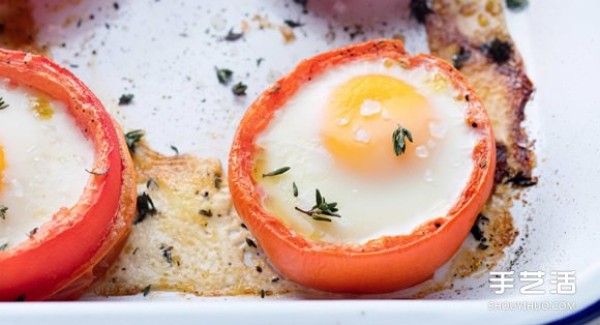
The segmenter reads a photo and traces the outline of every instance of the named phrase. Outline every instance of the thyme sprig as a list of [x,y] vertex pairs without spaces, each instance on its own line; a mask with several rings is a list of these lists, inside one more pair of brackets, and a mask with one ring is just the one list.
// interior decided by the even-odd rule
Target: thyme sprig
[[335,202],[328,203],[325,198],[325,197],[321,195],[320,191],[316,188],[315,196],[316,200],[316,204],[309,210],[305,210],[298,207],[295,207],[296,210],[309,216],[314,220],[317,221],[331,222],[333,217],[337,218],[341,218],[341,215],[337,213],[339,210],[337,207],[338,204]]
[[406,148],[406,143],[405,138],[411,142],[413,142],[413,138],[411,133],[408,129],[404,128],[399,124],[396,130],[394,131],[392,136],[394,152],[396,156],[399,156],[405,152]]
[[6,220],[6,212],[8,211],[8,207],[5,206],[0,204],[0,218],[4,220],[5,218]]

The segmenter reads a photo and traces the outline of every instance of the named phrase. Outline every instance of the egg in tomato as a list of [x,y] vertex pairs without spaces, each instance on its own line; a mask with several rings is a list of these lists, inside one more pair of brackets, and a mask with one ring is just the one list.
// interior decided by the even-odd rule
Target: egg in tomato
[[103,275],[116,258],[129,234],[135,210],[135,179],[134,168],[121,130],[91,91],[71,73],[45,57],[22,52],[0,49],[0,271],[0,301],[64,299],[73,299],[84,293],[94,280]]
[[13,247],[26,240],[32,232],[50,219],[54,213],[63,208],[70,208],[78,201],[90,176],[86,170],[91,170],[94,162],[94,150],[92,145],[84,136],[62,102],[50,99],[38,91],[21,85],[13,84],[8,79],[0,81],[0,94],[5,107],[0,112],[0,204],[6,208],[0,221],[0,245],[5,245],[5,249]]
[[230,155],[229,178],[234,204],[277,268],[293,280],[314,288],[342,292],[383,292],[397,290],[425,280],[454,253],[464,239],[491,191],[494,163],[494,142],[489,121],[480,101],[459,73],[442,60],[427,55],[409,56],[399,42],[383,40],[364,43],[325,53],[304,61],[291,73],[265,92],[248,110],[238,129]]

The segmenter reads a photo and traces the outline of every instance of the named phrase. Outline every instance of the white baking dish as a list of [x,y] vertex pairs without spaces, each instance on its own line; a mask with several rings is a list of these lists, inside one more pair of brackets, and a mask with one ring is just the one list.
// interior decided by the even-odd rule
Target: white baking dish
[[[534,1],[521,13],[508,12],[509,26],[526,62],[527,70],[537,88],[533,101],[527,106],[527,126],[539,161],[535,172],[540,178],[539,184],[525,192],[526,205],[519,204],[512,210],[521,233],[496,270],[505,271],[512,262],[514,271],[576,271],[576,294],[562,294],[522,295],[517,288],[499,296],[490,288],[487,274],[456,284],[460,290],[438,293],[424,300],[310,300],[265,298],[199,298],[170,293],[152,293],[150,297],[86,298],[87,302],[0,304],[0,324],[75,323],[95,324],[140,322],[189,324],[204,321],[223,323],[349,323],[456,323],[477,322],[489,324],[544,323],[580,312],[600,300],[600,191],[596,188],[600,183],[600,18],[600,1]],[[168,154],[170,145],[176,145],[181,152],[225,158],[237,123],[245,108],[260,91],[307,56],[353,41],[343,27],[359,24],[365,27],[355,40],[403,34],[410,52],[427,51],[423,29],[408,17],[407,1],[314,1],[307,16],[292,1],[272,0],[186,1],[119,1],[119,10],[110,2],[84,0],[54,11],[53,6],[66,1],[34,1],[41,43],[47,43],[55,60],[66,66],[87,83],[128,129],[141,128],[148,130],[148,140],[157,149]],[[286,45],[277,30],[254,31],[235,43],[222,42],[219,38],[257,14],[277,22],[290,18],[307,24],[296,32],[297,40]],[[215,65],[232,67],[249,86],[247,98],[236,98],[213,81]],[[135,92],[135,104],[119,110],[116,104],[120,94]],[[516,247],[523,247],[523,253],[515,260]],[[537,302],[533,307],[520,307],[524,302]],[[265,58],[259,68],[256,63],[257,58]],[[585,312],[598,312],[599,305]],[[76,22],[65,27],[67,18]]]

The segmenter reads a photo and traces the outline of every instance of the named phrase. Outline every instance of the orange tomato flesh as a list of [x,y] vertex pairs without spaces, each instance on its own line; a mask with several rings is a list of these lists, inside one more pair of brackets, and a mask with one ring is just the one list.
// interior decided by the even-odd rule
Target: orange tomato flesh
[[[294,71],[277,82],[260,96],[248,109],[239,126],[230,151],[228,179],[234,205],[244,222],[255,236],[276,268],[290,279],[306,286],[326,291],[350,293],[378,293],[389,292],[409,287],[426,280],[455,253],[468,234],[477,216],[492,191],[495,162],[495,145],[490,122],[480,100],[461,74],[445,61],[428,55],[411,56],[405,52],[401,41],[376,40],[331,51],[303,61]],[[472,158],[475,166],[461,196],[447,215],[428,221],[409,234],[379,238],[360,245],[335,244],[304,238],[285,226],[277,217],[270,215],[263,205],[262,192],[254,176],[256,160],[260,153],[255,142],[257,138],[268,126],[277,111],[305,84],[330,68],[357,60],[374,60],[384,58],[392,61],[407,69],[418,67],[434,69],[445,76],[450,84],[468,102],[465,122],[479,130],[482,136],[473,149]],[[348,120],[367,119],[356,114],[364,98],[376,94],[390,113],[398,114],[417,135],[425,131],[420,121],[428,115],[427,111],[413,114],[412,109],[423,109],[423,99],[409,85],[377,75],[368,75],[350,80],[336,91],[346,94],[328,104],[326,124],[345,116]],[[324,123],[322,137],[329,150],[336,152],[341,162],[361,173],[363,165],[379,164],[383,169],[401,161],[385,158],[371,148],[345,145],[352,136],[348,133],[329,133]],[[393,126],[380,121],[369,126],[372,136],[390,138]]]

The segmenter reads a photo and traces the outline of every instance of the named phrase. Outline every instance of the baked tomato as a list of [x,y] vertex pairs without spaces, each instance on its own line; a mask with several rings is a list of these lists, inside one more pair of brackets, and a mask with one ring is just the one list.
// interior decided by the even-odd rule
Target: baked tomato
[[408,55],[399,41],[376,40],[331,51],[306,60],[264,92],[247,110],[235,135],[229,157],[229,184],[235,208],[276,268],[291,280],[309,287],[327,291],[350,293],[377,293],[390,292],[409,287],[426,280],[458,250],[491,192],[495,165],[495,144],[489,119],[480,100],[461,74],[445,61],[428,55]]
[[71,73],[44,57],[14,51],[0,50],[0,76],[15,84],[30,87],[50,98],[66,104],[68,113],[74,117],[77,125],[92,144],[95,156],[93,171],[79,200],[74,206],[58,210],[50,220],[38,228],[34,236],[15,246],[0,252],[0,301],[62,299],[74,299],[84,292],[96,278],[102,275],[116,258],[127,238],[135,211],[136,195],[134,169],[123,135],[118,126],[91,91]]

